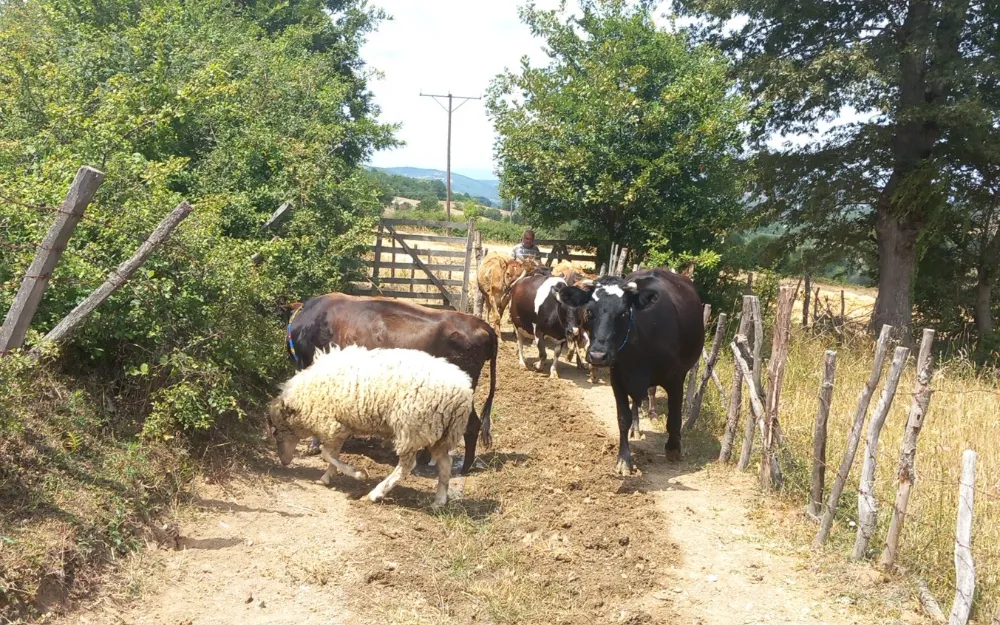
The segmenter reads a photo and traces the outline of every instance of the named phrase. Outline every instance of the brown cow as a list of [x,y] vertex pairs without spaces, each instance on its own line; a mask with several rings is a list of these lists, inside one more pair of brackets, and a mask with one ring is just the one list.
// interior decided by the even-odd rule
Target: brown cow
[[479,268],[477,278],[477,285],[483,297],[484,307],[484,317],[489,323],[489,317],[493,317],[492,325],[496,334],[500,337],[502,316],[509,301],[510,291],[514,283],[525,276],[527,272],[523,261],[510,260],[498,255],[492,254],[484,259]]
[[334,344],[341,347],[354,344],[369,348],[404,348],[420,350],[453,363],[469,375],[475,390],[485,362],[490,361],[490,389],[482,410],[482,422],[473,407],[465,433],[465,457],[461,474],[467,474],[472,467],[481,426],[481,441],[487,449],[491,446],[490,415],[496,387],[496,360],[498,348],[498,336],[487,323],[472,315],[454,311],[436,310],[385,298],[351,296],[339,293],[330,293],[307,300],[293,315],[289,323],[286,347],[300,370],[310,365],[316,350]]

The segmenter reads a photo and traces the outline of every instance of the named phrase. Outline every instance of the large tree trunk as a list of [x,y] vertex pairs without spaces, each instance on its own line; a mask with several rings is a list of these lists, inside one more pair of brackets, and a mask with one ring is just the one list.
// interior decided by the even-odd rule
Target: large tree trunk
[[978,275],[976,289],[975,310],[975,319],[978,332],[980,338],[988,337],[994,332],[994,321],[992,315],[992,298],[991,288],[992,278],[990,269],[980,266],[977,272]]
[[917,258],[916,247],[920,226],[912,219],[900,218],[893,214],[892,207],[879,208],[876,224],[876,228],[879,258],[879,279],[878,292],[872,319],[872,330],[877,334],[883,325],[891,325],[896,333],[896,338],[908,344],[910,338],[910,331],[912,304],[912,286],[915,275]]

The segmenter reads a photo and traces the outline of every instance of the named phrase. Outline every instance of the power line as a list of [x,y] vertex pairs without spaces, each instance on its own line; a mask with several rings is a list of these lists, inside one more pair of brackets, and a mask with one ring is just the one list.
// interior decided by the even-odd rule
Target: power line
[[[470,100],[479,100],[482,96],[453,96],[450,92],[446,95],[424,94],[421,92],[420,97],[432,97],[448,114],[447,137],[447,159],[446,182],[447,187],[446,204],[446,219],[450,222],[451,216],[451,143],[452,113]],[[440,98],[447,98],[447,107],[438,99]],[[453,107],[453,100],[461,100],[458,106]]]

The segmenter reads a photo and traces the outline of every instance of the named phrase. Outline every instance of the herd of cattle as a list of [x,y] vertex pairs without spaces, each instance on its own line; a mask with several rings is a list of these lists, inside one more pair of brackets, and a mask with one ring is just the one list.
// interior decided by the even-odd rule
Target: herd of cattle
[[[567,262],[550,269],[528,260],[511,260],[492,253],[481,263],[477,280],[487,321],[463,312],[431,309],[395,300],[331,293],[313,298],[294,308],[287,329],[287,348],[299,371],[272,405],[267,430],[277,441],[282,462],[288,464],[295,442],[309,436],[322,440],[321,452],[329,467],[323,481],[327,485],[334,469],[357,478],[360,472],[338,460],[341,443],[352,434],[372,434],[394,440],[401,463],[369,496],[377,500],[414,467],[410,457],[427,462],[432,455],[443,481],[452,463],[442,459],[458,440],[454,428],[463,429],[465,448],[462,475],[472,470],[478,439],[487,450],[492,444],[490,416],[496,388],[496,367],[502,315],[508,308],[522,368],[526,368],[524,346],[538,346],[537,370],[544,370],[546,340],[555,343],[549,377],[558,377],[557,362],[564,349],[580,369],[584,352],[594,381],[598,368],[608,368],[616,403],[620,437],[616,472],[628,476],[633,470],[629,440],[630,432],[638,434],[638,405],[662,386],[668,398],[666,457],[677,461],[681,451],[681,405],[685,376],[701,355],[704,343],[702,304],[688,272],[681,274],[661,268],[639,270],[625,277],[588,275]],[[382,389],[382,401],[366,400],[363,388],[381,388],[387,383],[383,374],[367,379],[354,372],[349,389],[358,412],[372,412],[368,421],[346,423],[343,415],[328,416],[339,424],[331,430],[293,415],[315,409],[292,409],[296,395],[329,397],[336,383],[323,381],[313,364],[324,358],[339,362],[348,354],[359,363],[356,371],[366,370],[362,363],[372,359],[414,360],[413,351],[428,355],[447,369],[437,368],[440,384],[453,384],[457,371],[474,393],[485,363],[490,362],[490,388],[480,414],[469,399],[468,414],[458,421],[442,417],[443,411],[414,401],[434,380],[413,381],[397,373],[395,400]],[[414,429],[407,421],[420,423],[427,443],[420,454],[396,440]],[[442,504],[443,497],[440,484],[435,504]],[[301,390],[307,379],[314,386],[307,392]],[[346,352],[345,345],[361,348]]]

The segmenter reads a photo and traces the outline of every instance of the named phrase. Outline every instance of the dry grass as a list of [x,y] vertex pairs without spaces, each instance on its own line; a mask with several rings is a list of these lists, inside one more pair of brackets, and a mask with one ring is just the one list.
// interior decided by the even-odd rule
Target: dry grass
[[[954,538],[962,452],[968,448],[978,452],[973,551],[977,568],[976,622],[987,622],[1000,605],[1000,423],[1000,388],[996,380],[977,373],[966,362],[937,362],[932,385],[934,393],[917,449],[917,482],[913,491],[901,543],[899,565],[927,580],[946,612],[954,598]],[[795,323],[781,398],[780,417],[788,446],[781,461],[786,480],[784,497],[800,506],[808,501],[811,474],[812,436],[825,349],[837,349],[836,381],[828,429],[827,460],[827,493],[842,459],[859,394],[871,370],[874,348],[873,341],[858,337],[840,346],[832,335],[815,335]],[[869,554],[874,563],[881,554],[895,496],[898,458],[912,393],[915,371],[915,352],[909,360],[880,439],[876,480],[876,498],[878,502],[878,529]],[[854,540],[857,515],[857,481],[864,450],[862,441],[840,506],[828,550],[847,557]],[[727,383],[731,375],[731,361],[720,362],[720,374]],[[868,409],[870,417],[882,389],[880,385]],[[888,371],[888,358],[881,380]]]

